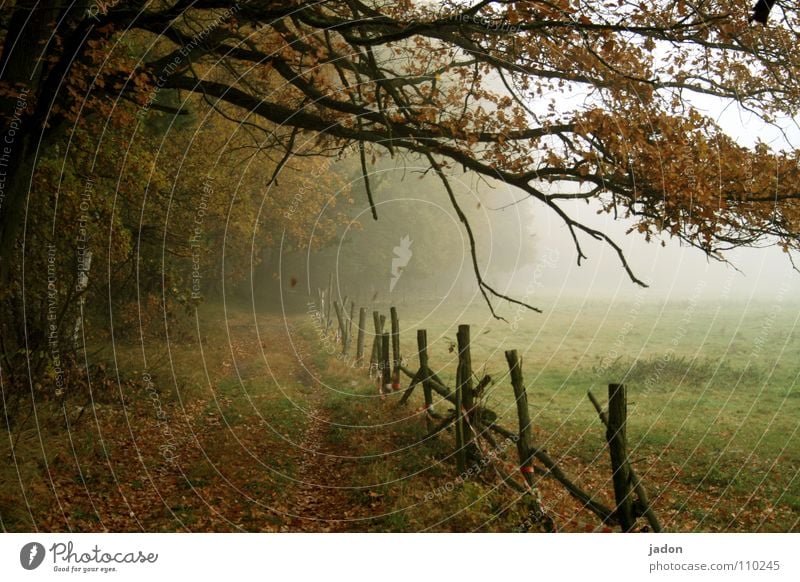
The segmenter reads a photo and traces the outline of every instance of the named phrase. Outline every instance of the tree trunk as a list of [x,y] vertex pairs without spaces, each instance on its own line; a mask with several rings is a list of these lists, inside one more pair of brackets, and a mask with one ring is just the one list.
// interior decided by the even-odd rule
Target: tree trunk
[[52,105],[58,94],[58,85],[50,87],[44,76],[44,65],[56,50],[74,53],[50,65],[49,84],[61,83],[71,64],[80,51],[83,37],[88,30],[86,23],[67,34],[63,40],[63,49],[56,49],[56,43],[52,39],[54,24],[64,17],[66,0],[17,0],[10,20],[0,59],[0,69],[3,73],[1,86],[11,94],[0,99],[0,175],[3,179],[0,185],[0,292],[6,289],[10,278],[15,246],[23,221],[23,214],[37,155],[41,155],[38,145],[43,133],[52,134],[60,124],[58,118],[52,114]]

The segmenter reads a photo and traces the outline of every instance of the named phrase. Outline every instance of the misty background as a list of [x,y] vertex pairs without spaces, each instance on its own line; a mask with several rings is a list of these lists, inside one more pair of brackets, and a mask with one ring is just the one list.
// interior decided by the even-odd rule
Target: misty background
[[[578,201],[563,206],[576,220],[609,234],[621,247],[635,275],[650,285],[645,290],[630,280],[613,249],[584,235],[580,240],[587,258],[578,267],[575,247],[566,225],[552,212],[518,190],[500,182],[477,181],[471,174],[451,174],[457,200],[474,232],[478,262],[485,281],[499,292],[546,310],[563,301],[658,301],[694,299],[743,303],[774,300],[779,290],[786,297],[796,297],[800,291],[800,274],[794,270],[788,256],[776,247],[737,249],[726,254],[727,262],[720,262],[667,236],[647,242],[637,232],[627,233],[633,222],[597,212],[597,204]],[[483,302],[473,269],[466,230],[459,220],[439,179],[423,173],[422,167],[409,160],[380,159],[370,177],[379,219],[373,221],[362,179],[352,162],[345,161],[331,169],[344,175],[350,186],[349,222],[341,226],[333,244],[314,250],[314,231],[309,232],[306,244],[291,248],[284,244],[266,254],[263,263],[255,268],[253,290],[257,301],[265,300],[266,306],[281,298],[281,304],[297,307],[320,289],[326,289],[333,273],[334,298],[348,298],[364,302]],[[409,240],[407,263],[393,276],[393,262],[404,239]],[[318,209],[319,221],[332,212],[333,204]],[[495,300],[500,310],[512,308],[506,301]],[[336,212],[342,212],[343,204],[335,204]],[[341,195],[332,191],[331,199]]]

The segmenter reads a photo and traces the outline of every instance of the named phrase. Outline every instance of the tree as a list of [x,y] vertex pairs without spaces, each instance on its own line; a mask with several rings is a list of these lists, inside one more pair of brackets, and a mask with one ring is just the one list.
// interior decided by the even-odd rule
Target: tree
[[750,18],[750,22],[754,21],[766,24],[768,20],[769,14],[775,3],[775,0],[758,0],[753,8],[753,13]]
[[[602,210],[634,221],[634,230],[648,239],[673,236],[720,260],[729,248],[762,244],[779,244],[789,255],[798,249],[798,153],[774,150],[761,142],[754,148],[744,148],[692,105],[691,95],[704,95],[733,103],[777,126],[798,112],[798,9],[786,2],[773,12],[770,25],[749,27],[750,0],[660,1],[646,4],[613,0],[595,2],[483,0],[442,2],[361,0],[240,2],[168,0],[119,2],[106,7],[88,2],[18,0],[3,25],[3,133],[15,132],[0,218],[3,280],[12,272],[30,177],[35,168],[37,147],[88,115],[105,116],[119,99],[178,115],[196,93],[223,115],[262,131],[265,145],[286,160],[305,153],[297,136],[319,135],[321,152],[358,145],[368,197],[368,160],[376,151],[419,156],[442,181],[473,245],[472,257],[480,288],[490,306],[492,297],[505,297],[481,278],[470,227],[447,178],[457,168],[507,182],[558,216],[572,232],[578,263],[586,257],[586,238],[611,246],[631,280],[641,285],[618,244],[607,235],[574,219],[568,210],[574,201],[596,201]],[[181,92],[179,107],[167,106],[152,96],[168,88]],[[131,59],[126,43],[146,38],[140,54]],[[581,92],[583,99],[561,99]]]
[[[337,175],[328,175],[323,183],[313,175],[324,173],[327,166],[314,143],[304,144],[308,155],[285,160],[256,139],[247,126],[232,124],[195,94],[184,103],[176,90],[162,89],[146,103],[96,101],[84,116],[79,109],[60,109],[61,129],[45,128],[47,141],[38,148],[22,201],[24,236],[2,253],[11,269],[0,292],[0,354],[6,403],[17,407],[30,379],[52,379],[42,397],[78,392],[76,385],[87,386],[76,366],[75,351],[88,341],[97,344],[122,336],[163,332],[163,319],[218,293],[223,282],[228,290],[244,283],[265,249],[276,246],[284,234],[287,245],[299,244],[311,223],[317,226],[316,244],[325,244],[334,233],[339,210],[335,208],[322,222],[305,209],[326,200],[329,187],[337,185]],[[7,127],[11,150],[26,138],[21,107]],[[116,62],[126,64],[140,52],[144,38],[141,34],[129,42]],[[13,151],[2,160],[2,186],[9,188],[8,174],[20,167],[9,162],[18,152]],[[179,115],[167,116],[164,110],[176,111],[182,107]],[[92,76],[75,78],[76,87]],[[23,92],[28,105],[32,102],[31,94]],[[337,186],[347,195],[346,183]]]

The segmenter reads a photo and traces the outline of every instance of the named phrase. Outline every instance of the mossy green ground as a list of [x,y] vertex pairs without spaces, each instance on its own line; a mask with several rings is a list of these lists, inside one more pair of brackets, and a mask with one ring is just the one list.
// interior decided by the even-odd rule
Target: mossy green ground
[[[517,493],[500,483],[496,473],[513,467],[515,448],[504,450],[504,463],[488,467],[468,482],[458,481],[453,460],[453,436],[447,432],[426,441],[419,392],[406,407],[397,407],[398,393],[382,400],[367,373],[330,354],[309,314],[283,316],[209,304],[171,330],[169,340],[156,330],[144,343],[148,371],[153,377],[175,441],[177,462],[168,464],[158,448],[167,438],[142,380],[142,346],[135,338],[120,340],[95,353],[89,367],[96,378],[101,364],[107,380],[94,384],[93,403],[68,432],[59,420],[61,412],[40,404],[40,429],[30,424],[6,443],[0,516],[4,530],[88,531],[515,531],[527,512]],[[541,315],[511,311],[511,324],[493,320],[483,306],[429,310],[399,305],[403,354],[410,369],[416,366],[415,329],[427,328],[431,365],[452,386],[456,352],[451,351],[458,323],[471,323],[473,364],[476,375],[490,374],[495,380],[484,396],[485,404],[499,413],[506,428],[516,428],[515,406],[503,351],[516,348],[522,356],[536,444],[545,448],[577,482],[609,505],[612,497],[604,430],[585,394],[590,389],[604,402],[607,382],[625,382],[629,391],[629,441],[631,460],[646,485],[668,531],[797,531],[800,527],[800,415],[798,306],[784,305],[776,316],[774,305],[730,305],[725,308],[687,302],[668,304],[564,304]],[[544,499],[560,528],[573,532],[598,522],[550,479],[540,481]]]

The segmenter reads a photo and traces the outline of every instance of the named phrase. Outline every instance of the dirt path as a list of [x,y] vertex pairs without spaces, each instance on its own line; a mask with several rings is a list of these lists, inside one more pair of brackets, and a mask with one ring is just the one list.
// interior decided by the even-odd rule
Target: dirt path
[[[286,492],[287,503],[295,517],[280,529],[284,531],[319,532],[342,532],[364,527],[364,520],[374,508],[364,506],[358,502],[358,479],[353,469],[358,460],[341,458],[352,453],[349,443],[334,438],[334,430],[327,400],[331,389],[320,382],[321,375],[317,367],[307,359],[302,362],[295,358],[295,373],[309,391],[307,423],[303,438],[291,452],[296,458],[295,482]],[[316,347],[298,337],[293,338],[295,345],[300,345],[303,353],[313,353]]]
[[[229,314],[203,323],[203,348],[192,334],[170,343],[171,367],[151,368],[152,389],[142,386],[141,375],[127,368],[119,370],[123,381],[118,389],[115,378],[107,378],[97,392],[89,413],[67,431],[57,426],[45,435],[30,429],[21,439],[13,457],[21,486],[5,488],[0,495],[3,528],[18,531],[335,531],[363,530],[367,522],[350,520],[370,516],[357,487],[361,480],[356,470],[363,461],[342,459],[336,455],[359,456],[348,440],[352,436],[331,425],[331,391],[316,379],[320,374],[313,364],[320,348],[306,329],[307,319],[296,318],[290,341],[284,320],[275,316],[259,316],[257,331],[250,313]],[[117,345],[118,353],[136,352],[137,346]],[[40,435],[47,455],[45,472]],[[173,396],[175,382],[180,390],[180,399]],[[121,390],[125,395],[124,407],[119,400]],[[164,351],[155,343],[148,349]]]
[[337,470],[334,458],[327,455],[333,452],[329,439],[330,425],[327,415],[320,406],[309,409],[309,422],[302,440],[298,445],[299,456],[295,477],[296,483],[287,490],[286,503],[296,517],[280,529],[284,531],[322,532],[337,531],[346,531],[346,523],[342,520],[351,501],[345,490],[337,488],[347,486],[342,480],[343,474]]

